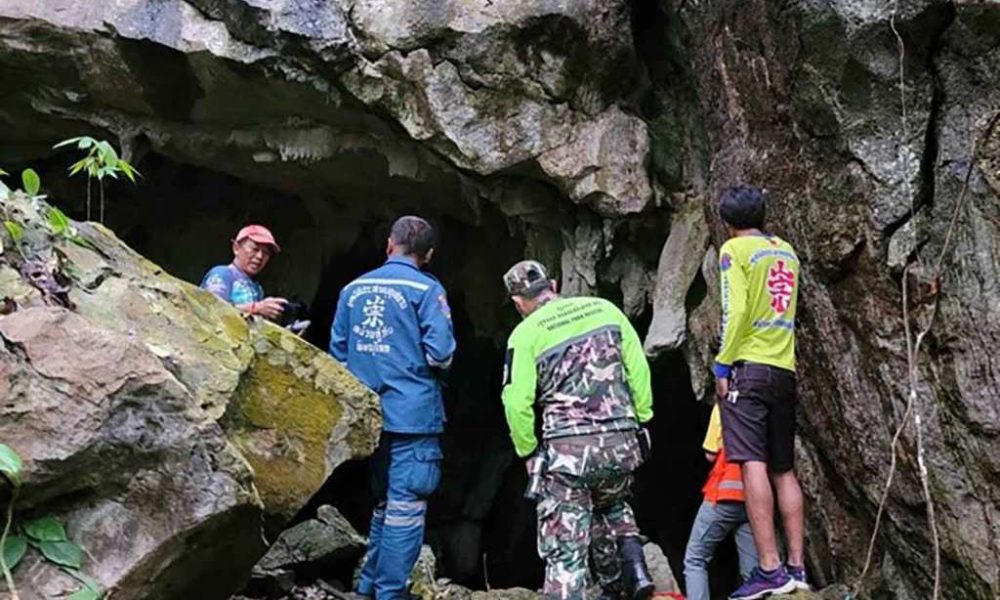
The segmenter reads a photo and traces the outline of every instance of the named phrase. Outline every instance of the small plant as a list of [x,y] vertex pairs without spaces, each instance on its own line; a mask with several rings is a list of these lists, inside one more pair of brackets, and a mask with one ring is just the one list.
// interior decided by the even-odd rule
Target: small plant
[[[37,172],[30,168],[22,170],[22,179],[23,191],[28,195],[32,197],[38,197],[41,186],[40,178]],[[6,199],[11,190],[2,182],[0,182],[0,199]],[[10,174],[0,168],[0,178]]]
[[[4,207],[3,211],[4,215],[3,225],[14,244],[14,246],[23,259],[25,257],[22,245],[24,237],[24,228],[20,223],[12,218]],[[41,183],[39,175],[32,169],[29,168],[22,171],[22,179],[23,191],[32,198],[40,198],[39,194],[41,187]],[[10,192],[6,185],[0,183],[0,199],[5,199]],[[8,174],[0,168],[0,177]],[[0,243],[0,253],[3,253],[3,247]]]
[[28,195],[32,197],[38,196],[41,187],[41,183],[39,175],[33,169],[29,168],[22,171],[22,183],[24,192]]
[[[96,583],[79,572],[83,562],[84,553],[81,547],[67,537],[63,524],[51,516],[44,516],[15,528],[13,521],[14,506],[21,483],[22,459],[14,450],[0,443],[0,472],[12,485],[11,497],[7,508],[0,540],[0,566],[11,600],[20,600],[11,574],[30,548],[34,548],[46,559],[82,583],[82,587],[69,596],[67,600],[99,600],[103,594]],[[11,536],[12,529],[17,532]]]
[[[24,236],[24,227],[14,220],[6,219],[3,223],[5,229],[12,239],[14,247],[22,257],[22,259],[25,258],[24,252],[22,248],[22,243]],[[0,244],[0,251],[2,251],[2,244]]]
[[100,197],[100,216],[99,220],[103,225],[105,204],[104,177],[118,179],[120,174],[124,174],[132,183],[136,183],[136,176],[142,175],[126,161],[120,158],[112,145],[106,141],[100,141],[88,136],[83,136],[65,140],[55,145],[56,149],[68,146],[75,145],[80,150],[86,151],[86,156],[69,167],[70,177],[84,171],[88,175],[86,215],[87,220],[91,220],[91,184],[95,179],[98,185]]
[[55,237],[64,239],[85,248],[95,249],[92,243],[88,240],[80,235],[76,229],[72,225],[69,218],[60,210],[55,207],[49,207],[48,212],[48,225],[50,230]]

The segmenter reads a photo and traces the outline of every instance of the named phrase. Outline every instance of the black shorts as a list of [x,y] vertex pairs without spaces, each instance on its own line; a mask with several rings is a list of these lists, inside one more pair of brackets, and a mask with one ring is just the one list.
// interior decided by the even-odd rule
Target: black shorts
[[735,463],[754,461],[766,462],[771,471],[782,472],[791,470],[794,464],[795,410],[795,372],[775,367],[752,363],[737,363],[730,375],[729,396],[721,401],[724,446],[727,459]]

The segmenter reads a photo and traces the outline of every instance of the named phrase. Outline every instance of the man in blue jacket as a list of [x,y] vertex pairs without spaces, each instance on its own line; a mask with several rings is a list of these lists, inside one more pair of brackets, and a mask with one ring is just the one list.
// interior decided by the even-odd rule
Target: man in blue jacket
[[341,292],[331,332],[330,353],[380,396],[383,418],[383,433],[372,462],[373,488],[380,502],[372,515],[368,548],[357,589],[359,595],[385,600],[408,598],[406,583],[422,546],[427,499],[440,482],[442,455],[437,437],[443,432],[444,416],[440,375],[450,366],[456,345],[445,290],[435,278],[421,270],[434,255],[434,230],[424,219],[407,215],[394,222],[387,244],[387,263],[348,284]]

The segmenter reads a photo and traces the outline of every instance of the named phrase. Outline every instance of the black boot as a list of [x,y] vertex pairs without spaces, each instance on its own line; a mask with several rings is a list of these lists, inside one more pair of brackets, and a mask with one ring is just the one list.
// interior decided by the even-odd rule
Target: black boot
[[655,586],[648,571],[640,538],[636,536],[618,538],[618,546],[622,569],[622,576],[627,600],[647,600],[653,593]]
[[601,586],[601,593],[597,599],[598,600],[624,600],[621,584],[617,582],[607,587]]

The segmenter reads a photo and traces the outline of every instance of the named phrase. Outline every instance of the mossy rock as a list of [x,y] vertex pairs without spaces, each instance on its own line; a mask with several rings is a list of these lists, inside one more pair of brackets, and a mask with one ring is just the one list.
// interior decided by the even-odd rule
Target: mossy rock
[[258,321],[250,327],[254,355],[221,422],[229,438],[238,446],[253,468],[255,485],[268,514],[284,519],[291,518],[306,499],[318,489],[336,466],[347,460],[366,457],[374,451],[381,425],[377,396],[360,383],[342,366],[296,336],[272,324]]

